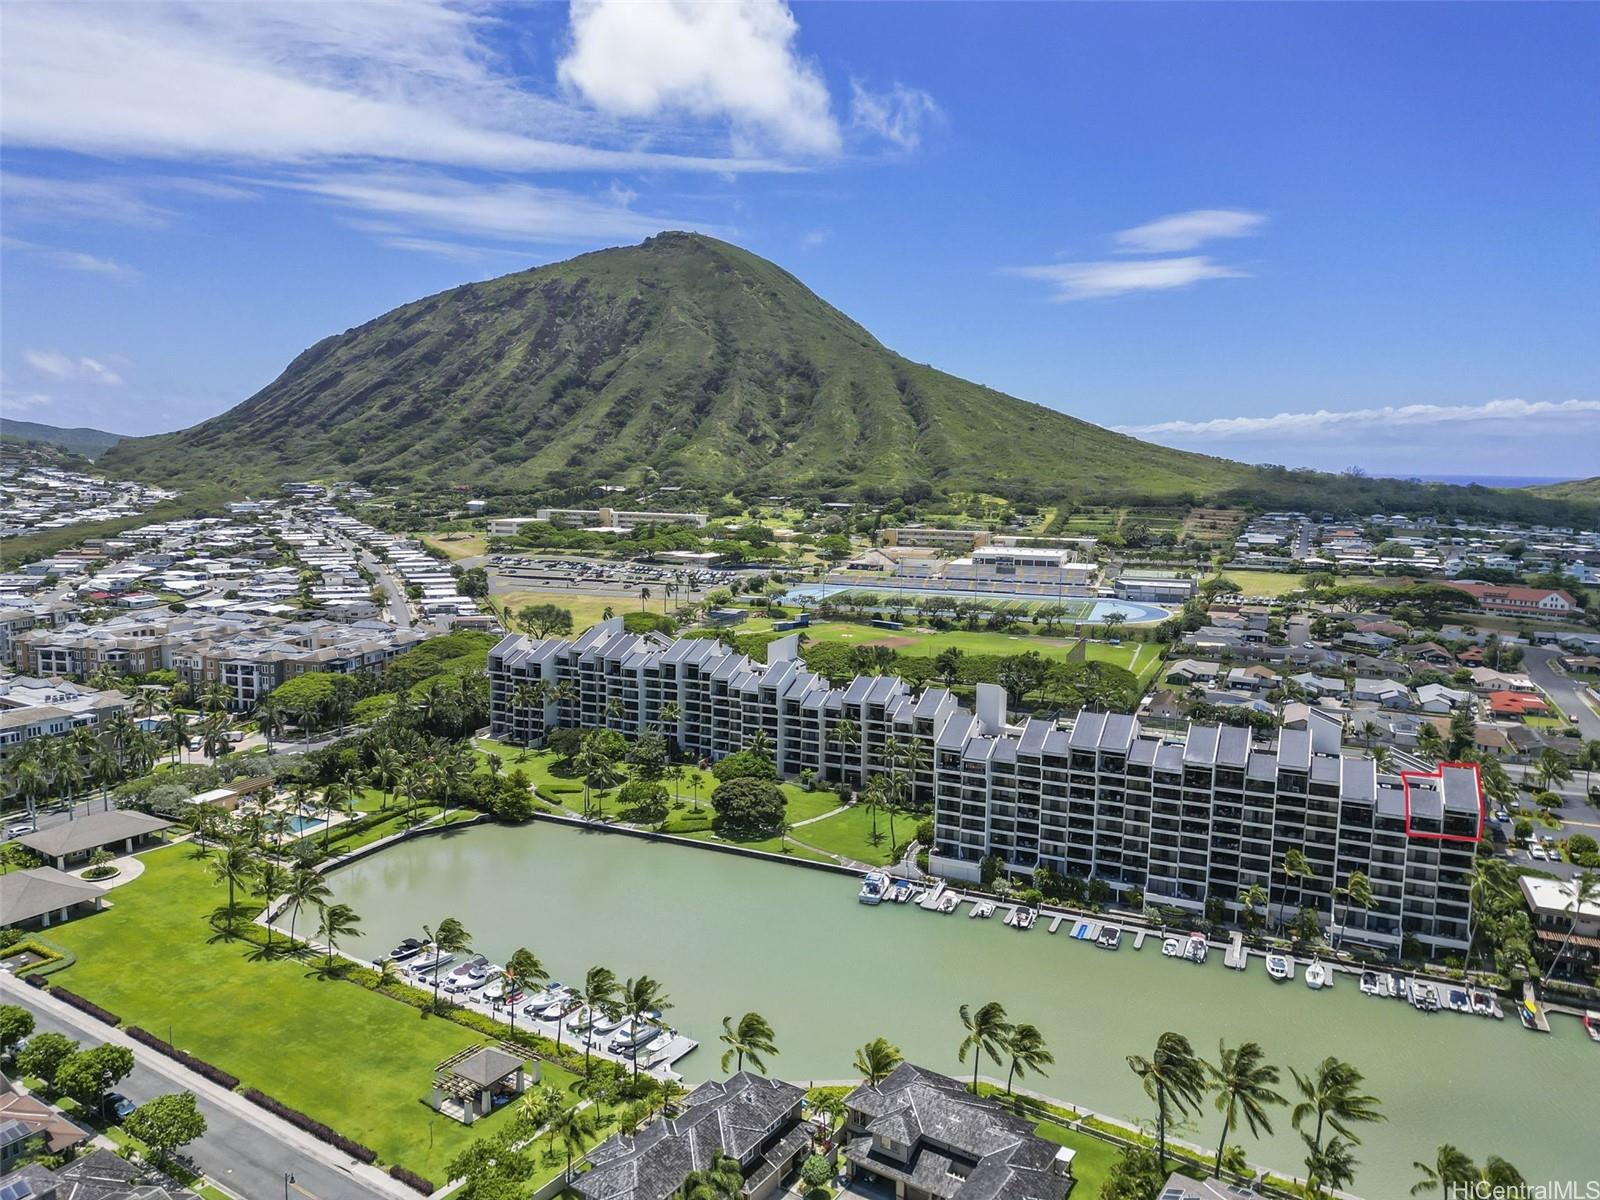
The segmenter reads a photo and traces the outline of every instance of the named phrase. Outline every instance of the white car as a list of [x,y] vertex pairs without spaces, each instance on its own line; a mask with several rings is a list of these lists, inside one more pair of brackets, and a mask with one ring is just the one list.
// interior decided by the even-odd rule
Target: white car
[[9,839],[21,836],[30,833],[35,832],[35,828],[33,824],[28,822],[19,822],[5,827],[4,837]]
[[1547,859],[1547,855],[1542,845],[1538,841],[1531,844],[1529,852],[1531,857],[1536,860],[1543,861]]

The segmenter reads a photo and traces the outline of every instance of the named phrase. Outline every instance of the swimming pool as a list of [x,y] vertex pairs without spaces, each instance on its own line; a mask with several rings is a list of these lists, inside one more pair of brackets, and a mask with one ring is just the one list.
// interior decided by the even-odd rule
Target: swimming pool
[[[802,585],[791,589],[782,596],[781,602],[800,605],[816,604],[832,596],[847,592],[894,593],[905,596],[947,598],[952,604],[964,600],[991,601],[1022,601],[1047,604],[1055,599],[1052,595],[1004,591],[954,591],[874,582],[855,585],[822,583]],[[1089,623],[1101,622],[1114,613],[1120,613],[1127,622],[1133,624],[1162,621],[1171,616],[1171,610],[1158,605],[1124,600],[1091,600],[1079,597],[1063,597],[1065,601],[1090,605],[1088,615],[1072,619]]]
[[295,834],[302,834],[312,829],[321,827],[325,823],[322,818],[310,817],[298,814],[292,814],[289,819],[289,829]]

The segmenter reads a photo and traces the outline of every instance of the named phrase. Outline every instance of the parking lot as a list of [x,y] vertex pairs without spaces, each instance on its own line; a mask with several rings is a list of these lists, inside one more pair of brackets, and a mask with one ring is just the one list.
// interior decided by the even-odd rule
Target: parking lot
[[678,590],[674,594],[685,600],[696,599],[749,573],[717,568],[684,567],[633,562],[618,562],[562,557],[534,557],[502,554],[492,556],[489,561],[493,577],[503,590],[528,588],[558,590],[565,589],[599,595],[633,593],[644,586],[659,594],[669,583]]

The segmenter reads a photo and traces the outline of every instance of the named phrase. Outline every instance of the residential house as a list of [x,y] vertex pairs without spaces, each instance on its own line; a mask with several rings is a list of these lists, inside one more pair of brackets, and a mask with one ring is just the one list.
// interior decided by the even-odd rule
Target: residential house
[[[1534,928],[1536,957],[1548,971],[1557,954],[1562,953],[1564,963],[1571,967],[1571,977],[1582,978],[1600,959],[1600,901],[1586,901],[1579,906],[1576,902],[1576,891],[1571,881],[1523,875],[1517,879]],[[1560,973],[1569,974],[1565,965]]]
[[1486,705],[1489,715],[1502,720],[1521,720],[1529,716],[1542,716],[1548,712],[1548,706],[1542,697],[1534,693],[1507,691],[1492,692],[1488,697]]
[[1073,1151],[1037,1136],[1031,1122],[1013,1115],[993,1099],[976,1097],[959,1081],[904,1062],[879,1084],[862,1084],[845,1097],[844,1156],[850,1178],[892,1185],[896,1200],[1064,1200],[1072,1188]]
[[1472,698],[1471,693],[1439,684],[1426,684],[1416,690],[1417,706],[1423,711],[1431,714],[1448,713],[1471,703]]
[[1464,593],[1476,600],[1486,611],[1524,615],[1566,616],[1577,611],[1578,606],[1574,597],[1564,589],[1554,589],[1451,581],[1445,581],[1444,585]]
[[803,1088],[743,1071],[722,1082],[704,1082],[688,1094],[678,1116],[658,1118],[631,1135],[619,1132],[590,1150],[586,1160],[590,1169],[572,1179],[569,1189],[585,1200],[669,1200],[681,1191],[690,1172],[709,1170],[718,1154],[737,1160],[743,1177],[740,1200],[762,1200],[785,1185],[811,1145],[811,1129],[802,1119]]

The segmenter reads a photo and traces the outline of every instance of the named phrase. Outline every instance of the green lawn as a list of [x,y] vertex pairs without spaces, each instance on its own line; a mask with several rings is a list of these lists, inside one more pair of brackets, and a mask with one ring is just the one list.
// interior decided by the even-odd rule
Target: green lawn
[[1108,1175],[1121,1153],[1115,1145],[1051,1122],[1041,1122],[1036,1127],[1037,1134],[1047,1140],[1076,1151],[1073,1163],[1073,1173],[1077,1182],[1072,1192],[1072,1200],[1097,1200]]
[[[860,861],[876,865],[887,865],[893,861],[889,837],[889,821],[887,812],[878,812],[877,823],[880,839],[876,844],[871,840],[872,818],[864,806],[858,804],[838,814],[799,828],[793,836],[812,846]],[[895,818],[895,834],[903,843],[913,835],[918,817],[897,814]]]
[[[196,859],[188,844],[149,852],[142,877],[113,891],[109,909],[52,929],[51,937],[78,955],[77,963],[52,978],[104,1007],[236,1075],[242,1080],[373,1148],[385,1163],[397,1162],[443,1184],[448,1161],[479,1135],[496,1129],[498,1116],[470,1131],[426,1107],[434,1063],[484,1038],[469,1030],[348,982],[319,978],[313,964],[299,959],[258,960],[254,943],[222,939],[207,922],[207,915],[226,902],[226,889],[212,884],[209,860]],[[567,1072],[544,1063],[545,1080],[568,1091],[574,1079]]]
[[425,545],[440,550],[454,560],[469,557],[478,557],[487,554],[487,535],[480,533],[454,532],[441,533],[433,532],[430,533],[414,533],[409,536],[417,538]]
[[1244,595],[1253,596],[1279,597],[1303,587],[1305,583],[1305,574],[1269,571],[1223,569],[1222,575],[1240,586]]
[[[614,610],[614,615],[621,616],[631,611],[641,611],[637,593],[612,596],[598,596],[579,594],[563,589],[541,591],[515,589],[502,592],[494,592],[491,598],[497,606],[513,615],[524,605],[553,604],[572,613],[575,622],[570,636],[576,637],[603,619],[605,610],[609,608]],[[652,598],[647,607],[659,613],[662,599],[660,588],[652,588]]]

